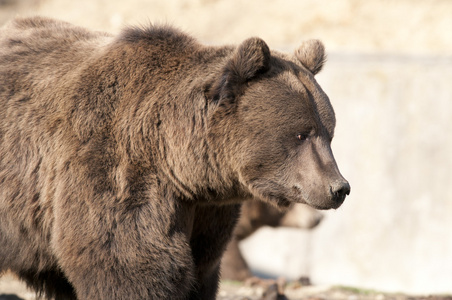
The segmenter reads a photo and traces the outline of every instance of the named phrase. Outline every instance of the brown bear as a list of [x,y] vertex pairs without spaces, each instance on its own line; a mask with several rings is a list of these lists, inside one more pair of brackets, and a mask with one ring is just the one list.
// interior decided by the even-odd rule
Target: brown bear
[[51,19],[37,17],[13,20],[0,31],[0,271],[11,270],[36,290],[50,299],[214,299],[217,291],[221,256],[231,236],[243,200],[252,196],[280,207],[288,207],[293,203],[306,203],[318,209],[339,208],[351,188],[339,171],[330,148],[335,126],[335,116],[329,100],[314,78],[325,60],[324,47],[317,41],[304,42],[293,56],[271,51],[263,40],[251,37],[237,46],[204,46],[193,38],[169,26],[128,27],[117,36],[91,31]]
[[243,281],[252,278],[252,273],[247,263],[240,250],[239,245],[240,241],[247,238],[263,226],[278,227],[289,227],[296,228],[311,229],[317,226],[321,222],[323,215],[318,211],[305,204],[296,204],[289,209],[285,210],[278,209],[273,206],[261,201],[253,199],[244,202],[242,206],[240,218],[234,230],[233,236],[222,258],[221,277],[222,279],[238,281]]

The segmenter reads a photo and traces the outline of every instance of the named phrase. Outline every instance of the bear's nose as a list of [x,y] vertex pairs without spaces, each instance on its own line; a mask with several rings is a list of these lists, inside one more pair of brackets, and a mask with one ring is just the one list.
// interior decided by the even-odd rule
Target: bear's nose
[[340,204],[344,201],[346,196],[350,194],[350,188],[351,190],[349,183],[346,181],[336,181],[330,187],[333,198],[333,199],[336,203]]

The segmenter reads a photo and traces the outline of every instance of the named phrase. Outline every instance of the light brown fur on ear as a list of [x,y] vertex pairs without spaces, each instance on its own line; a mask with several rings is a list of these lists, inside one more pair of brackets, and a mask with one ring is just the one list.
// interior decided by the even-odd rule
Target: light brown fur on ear
[[326,59],[325,49],[323,44],[318,40],[308,40],[303,42],[299,48],[295,50],[295,55],[298,60],[315,75],[321,70]]
[[226,98],[233,99],[240,93],[245,83],[258,75],[258,74],[266,72],[270,66],[270,58],[271,56],[269,47],[262,39],[255,37],[246,40],[236,48],[232,56],[228,61],[223,69],[223,74],[218,78],[219,80],[214,84],[208,97],[214,99]]
[[255,76],[260,72],[265,72],[269,68],[270,56],[270,52],[269,48],[265,42],[262,39],[255,37],[246,40],[241,44],[237,48],[236,52],[230,62],[229,66],[231,70],[243,81],[251,79]]

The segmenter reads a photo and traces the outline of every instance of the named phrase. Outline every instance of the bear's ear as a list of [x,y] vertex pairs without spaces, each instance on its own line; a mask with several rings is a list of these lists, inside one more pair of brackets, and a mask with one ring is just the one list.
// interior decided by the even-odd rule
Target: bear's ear
[[326,60],[324,45],[318,40],[309,40],[302,43],[300,47],[295,51],[295,55],[298,60],[308,69],[315,75],[321,70]]
[[267,71],[269,67],[270,55],[270,51],[268,46],[262,39],[254,37],[246,40],[237,48],[233,56],[229,61],[226,68],[231,73],[230,75],[235,77],[240,82],[245,82],[251,79],[260,73]]
[[233,98],[240,94],[245,83],[254,78],[259,74],[266,72],[269,68],[270,62],[270,51],[268,46],[262,39],[254,37],[246,40],[241,44],[237,48],[232,55],[223,68],[221,78],[215,82],[210,92],[211,99],[218,100],[224,98],[232,99]]

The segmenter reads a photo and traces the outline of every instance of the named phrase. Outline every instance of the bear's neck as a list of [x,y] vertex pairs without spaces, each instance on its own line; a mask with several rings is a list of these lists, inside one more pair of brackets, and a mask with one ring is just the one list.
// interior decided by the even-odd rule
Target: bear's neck
[[[160,58],[161,64],[148,69],[136,68],[133,73],[138,80],[128,84],[118,98],[119,102],[116,106],[117,115],[121,116],[115,123],[118,140],[128,155],[127,160],[142,166],[148,166],[149,170],[167,178],[168,184],[171,184],[178,195],[189,199],[203,199],[203,201],[230,202],[243,194],[237,180],[229,177],[231,173],[227,166],[221,164],[213,148],[208,142],[208,102],[205,96],[206,85],[210,79],[205,74],[212,74],[212,69],[217,70],[227,55],[231,52],[231,48],[217,49],[207,47],[202,55],[204,62],[200,63],[196,61],[196,55],[189,51],[179,52],[177,56]],[[144,53],[136,57],[145,57]],[[128,78],[123,79],[130,82]]]

